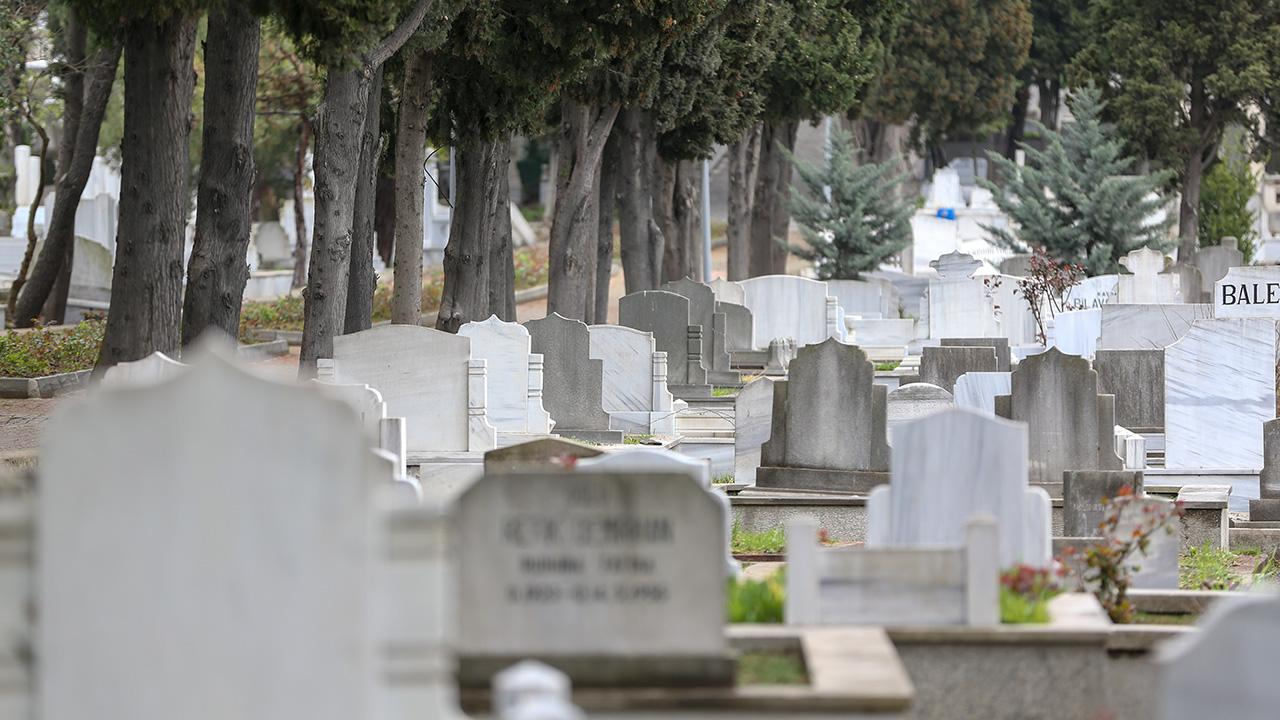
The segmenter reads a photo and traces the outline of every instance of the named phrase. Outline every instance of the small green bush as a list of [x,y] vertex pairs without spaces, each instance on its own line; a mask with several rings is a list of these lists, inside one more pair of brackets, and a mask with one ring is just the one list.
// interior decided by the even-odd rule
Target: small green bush
[[728,613],[729,621],[735,623],[782,623],[784,619],[785,597],[785,568],[762,580],[755,580],[744,578],[729,581],[728,590]]
[[100,350],[106,323],[103,319],[87,319],[72,327],[44,327],[21,332],[12,331],[0,336],[0,377],[13,377],[30,378],[89,369],[95,365]]
[[999,600],[1002,624],[1048,623],[1050,619],[1048,609],[1048,602],[1061,592],[1057,576],[1050,570],[1023,565],[1019,565],[1004,572],[1001,576]]
[[743,530],[735,523],[731,535],[731,546],[733,552],[747,554],[762,554],[781,553],[785,548],[786,542],[783,527],[777,527],[761,532],[751,532]]
[[1214,548],[1207,540],[1202,546],[1189,548],[1186,554],[1181,556],[1179,582],[1181,589],[1188,590],[1237,590],[1240,583],[1232,572],[1237,556],[1230,550]]

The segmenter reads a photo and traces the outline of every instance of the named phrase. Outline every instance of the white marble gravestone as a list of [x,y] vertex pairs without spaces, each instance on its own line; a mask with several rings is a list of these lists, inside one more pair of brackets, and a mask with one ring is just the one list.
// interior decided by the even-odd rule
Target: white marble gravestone
[[841,279],[827,280],[828,292],[837,298],[840,304],[848,315],[866,318],[892,319],[900,317],[900,295],[889,280],[864,277],[864,280],[847,280]]
[[1263,465],[1263,424],[1276,416],[1277,323],[1273,320],[1256,318],[1196,320],[1184,337],[1165,349],[1165,412],[1166,466],[1170,468],[1213,468],[1258,469]]
[[1274,720],[1280,701],[1280,684],[1275,681],[1275,648],[1280,647],[1280,597],[1269,592],[1228,598],[1213,603],[1198,624],[1198,631],[1174,638],[1156,648],[1156,662],[1159,673],[1157,695],[1161,706],[1157,720],[1196,720],[1227,715],[1234,720]]
[[928,302],[928,337],[935,339],[947,337],[988,337],[998,335],[992,301],[987,288],[982,279],[972,275],[983,264],[969,255],[957,251],[946,254],[931,262],[930,266],[936,271],[938,277],[929,279]]
[[748,383],[738,393],[735,399],[734,425],[735,463],[734,479],[736,483],[754,484],[757,470],[761,463],[761,446],[770,438],[772,414],[774,378],[762,377]]
[[1011,372],[970,372],[962,375],[956,380],[953,396],[955,406],[971,409],[991,417],[995,417],[995,398],[1002,395],[1009,395],[1011,391]]
[[987,416],[965,409],[953,408],[899,426],[894,430],[890,485],[877,487],[868,500],[868,546],[953,546],[963,544],[966,522],[976,516],[993,516],[998,526],[1000,567],[1005,568],[1021,563],[1046,568],[1051,561],[1051,506],[1048,494],[1041,488],[1028,486],[1028,433],[1024,424]]
[[[1168,527],[1156,531],[1150,536],[1147,551],[1135,550],[1125,563],[1131,567],[1131,587],[1143,589],[1177,590],[1179,586],[1181,539],[1180,524],[1175,517]],[[1115,533],[1119,537],[1127,537],[1153,513],[1170,512],[1174,503],[1170,500],[1152,497],[1145,497],[1129,501],[1122,511]]]
[[1118,262],[1130,272],[1117,277],[1117,293],[1116,302],[1122,304],[1153,304],[1180,303],[1182,299],[1178,274],[1161,274],[1165,271],[1166,256],[1158,250],[1144,247],[1131,251]]
[[1055,315],[1052,320],[1053,324],[1049,344],[1064,353],[1091,359],[1095,354],[1101,332],[1102,312],[1101,306],[1083,309],[1064,311]]
[[471,340],[471,359],[483,359],[487,362],[486,383],[487,397],[486,414],[490,423],[499,433],[544,435],[550,433],[554,424],[542,403],[542,355],[531,353],[531,342],[528,330],[518,323],[504,321],[492,314],[487,320],[464,323],[456,333]]
[[[389,707],[416,717],[440,711],[424,697],[449,673],[440,648],[423,625],[439,575],[421,575],[423,595],[382,592],[380,522],[373,513],[376,498],[393,488],[390,466],[371,453],[349,406],[307,388],[273,383],[250,376],[220,358],[205,357],[168,383],[87,395],[59,409],[45,434],[36,512],[38,597],[36,714],[47,720],[93,717],[150,720],[288,717],[324,720],[393,716]],[[398,617],[395,638],[370,625],[370,617]],[[420,554],[410,541],[400,572],[414,576]],[[417,653],[406,666],[398,659],[405,643]],[[174,408],[197,408],[175,423]],[[387,497],[398,507],[406,498]]]
[[1195,252],[1191,262],[1200,270],[1202,283],[1201,290],[1207,297],[1213,293],[1217,282],[1226,276],[1230,268],[1244,266],[1244,258],[1237,246],[1237,239],[1233,237],[1222,237],[1217,246],[1205,247]]
[[1184,335],[1196,320],[1209,319],[1214,316],[1212,306],[1205,304],[1134,304],[1124,305],[1115,304],[1101,306],[1100,334],[1096,348],[1106,350],[1151,349],[1168,347]]
[[743,305],[745,296],[743,289],[737,282],[726,280],[722,278],[717,278],[710,283],[710,285],[717,301]]
[[496,432],[486,417],[486,363],[470,358],[470,339],[424,327],[408,325],[387,325],[335,338],[331,382],[366,384],[379,391],[387,405],[388,415],[406,418],[406,440],[409,454],[492,450],[496,444]]
[[1074,308],[1096,308],[1114,302],[1118,294],[1119,276],[1114,274],[1109,274],[1083,278],[1079,283],[1069,289],[1064,297],[1064,302],[1067,307]]
[[1213,301],[1214,318],[1267,318],[1280,319],[1280,266],[1231,267],[1224,278],[1214,284]]
[[743,303],[752,313],[755,324],[753,347],[764,348],[775,338],[793,338],[799,346],[820,343],[829,337],[844,338],[843,316],[833,318],[829,310],[829,303],[833,308],[837,304],[833,296],[829,296],[826,283],[792,275],[767,275],[738,282],[743,291]]
[[590,344],[590,357],[602,361],[602,407],[610,415],[610,429],[632,433],[670,435],[675,433],[674,398],[667,388],[667,354],[656,350],[652,333],[617,325],[593,325],[589,328]]
[[163,353],[157,351],[139,360],[119,363],[107,369],[102,380],[102,387],[135,386],[157,384],[180,374],[187,365],[172,359]]
[[942,387],[921,382],[904,385],[887,392],[887,414],[888,442],[893,445],[893,428],[954,406],[953,396]]

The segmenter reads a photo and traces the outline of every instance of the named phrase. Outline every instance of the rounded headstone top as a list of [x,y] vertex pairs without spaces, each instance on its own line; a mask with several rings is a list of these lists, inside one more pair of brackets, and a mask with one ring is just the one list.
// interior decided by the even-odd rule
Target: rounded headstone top
[[567,700],[570,696],[570,681],[566,674],[546,664],[532,660],[524,660],[494,675],[492,685],[494,707],[499,716],[506,717],[505,711],[536,698],[543,698],[551,700]]

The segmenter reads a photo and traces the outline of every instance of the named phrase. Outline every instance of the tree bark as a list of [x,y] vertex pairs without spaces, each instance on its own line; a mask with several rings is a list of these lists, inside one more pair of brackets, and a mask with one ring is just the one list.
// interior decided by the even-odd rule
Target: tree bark
[[661,281],[671,282],[682,278],[686,251],[679,228],[676,210],[676,189],[678,181],[678,163],[659,158],[655,170],[653,206],[654,219],[665,241],[661,266]]
[[328,67],[324,99],[317,115],[315,166],[315,225],[310,253],[307,288],[304,292],[304,326],[300,357],[299,375],[303,378],[314,377],[317,358],[332,358],[333,338],[344,325],[350,265],[357,169],[359,165],[360,146],[368,105],[370,85],[375,71],[406,42],[421,23],[432,0],[417,0],[415,6],[394,30],[350,69]]
[[[375,251],[385,267],[390,268],[393,262],[393,252],[396,222],[395,209],[395,170],[386,162],[384,154],[384,162],[380,163],[376,186],[374,206],[374,226],[376,245]],[[384,148],[384,153],[390,150]]]
[[307,173],[306,158],[312,134],[312,122],[304,113],[300,118],[300,130],[293,174],[293,189],[294,197],[293,210],[295,229],[295,239],[293,276],[291,284],[293,288],[299,288],[305,285],[307,275],[308,245],[307,241],[308,231],[306,222],[304,198],[305,194],[305,181]]
[[[64,29],[67,44],[66,62],[60,74],[63,84],[63,97],[64,107],[62,132],[58,155],[55,185],[60,186],[71,166],[76,150],[76,144],[84,108],[87,32],[85,24],[81,22],[74,7],[68,6]],[[45,321],[61,324],[65,321],[65,312],[69,291],[74,251],[74,241],[68,244],[58,267],[55,280],[40,312]],[[55,206],[59,202],[55,191]],[[14,296],[20,297],[19,293],[13,292]]]
[[421,324],[424,216],[424,199],[427,117],[431,73],[428,54],[416,51],[406,57],[400,100],[395,147],[396,159],[395,206],[396,222],[393,277],[392,322],[399,324]]
[[701,272],[700,173],[701,161],[681,160],[677,166],[677,180],[675,188],[674,206],[676,215],[676,225],[679,236],[678,244],[683,248],[681,274],[676,279],[688,278],[699,279]]
[[614,241],[614,226],[615,208],[617,204],[618,167],[622,140],[618,133],[611,132],[605,148],[598,178],[599,198],[596,269],[594,303],[591,321],[601,324],[608,322],[609,297]]
[[189,140],[195,75],[193,65],[198,14],[175,13],[160,23],[146,17],[126,22],[124,32],[124,107],[125,129],[122,144],[121,190],[117,240],[110,306],[98,364],[99,371],[120,362],[137,360],[155,351],[173,354],[179,349],[182,301],[183,251],[188,204]]
[[357,172],[353,216],[352,244],[350,256],[348,286],[344,325],[344,333],[354,333],[372,327],[372,309],[376,278],[373,267],[376,187],[381,155],[381,135],[380,116],[383,69],[379,67],[373,73],[368,92],[366,115],[361,136],[360,157]]
[[1179,260],[1189,261],[1199,247],[1198,210],[1207,151],[1216,146],[1216,139],[1209,126],[1207,99],[1202,78],[1196,78],[1191,81],[1188,115],[1190,128],[1197,134],[1197,140],[1187,148],[1179,209]]
[[750,228],[755,183],[759,167],[760,135],[760,124],[750,127],[741,139],[728,147],[728,194],[727,227],[728,279],[736,281],[749,278]]
[[616,186],[618,204],[621,260],[626,293],[656,289],[660,284],[660,267],[653,264],[654,255],[653,243],[658,237],[650,231],[654,220],[652,205],[651,173],[647,150],[652,132],[651,120],[647,112],[634,108],[621,110],[609,142],[616,140],[618,148]]
[[29,207],[26,232],[27,244],[16,276],[11,285],[6,304],[7,317],[13,318],[17,299],[29,273],[38,238],[35,225],[37,212],[43,200],[46,181],[45,172],[49,142],[48,134],[44,127],[36,121],[29,110],[26,114],[28,122],[37,133],[41,141],[39,170],[36,193]]
[[751,277],[785,273],[787,252],[782,243],[787,238],[790,216],[788,207],[792,165],[780,148],[793,149],[799,124],[794,121],[764,123],[761,133],[760,158],[752,210],[751,239],[749,269]]
[[516,321],[514,262],[511,223],[510,192],[508,170],[510,163],[511,146],[510,137],[504,136],[496,141],[494,167],[496,186],[494,190],[495,233],[490,244],[489,312],[506,321],[512,322]]
[[[1026,117],[1030,96],[1030,85],[1024,85],[1016,89],[1009,125],[1006,132],[1005,155],[1010,160],[1015,160],[1015,154],[1024,138],[1025,134]],[[975,154],[974,161],[976,170],[977,157]]]
[[1060,101],[1060,80],[1056,77],[1042,79],[1037,83],[1039,91],[1040,124],[1051,130],[1057,130]]
[[466,322],[484,320],[491,313],[490,276],[505,275],[505,269],[494,266],[493,257],[500,233],[510,222],[508,199],[503,193],[509,158],[509,140],[505,137],[497,141],[457,140],[451,160],[457,163],[456,180],[457,186],[456,199],[451,215],[450,233],[443,257],[444,287],[436,323],[436,329],[454,333]]
[[193,247],[188,266],[182,321],[182,345],[187,346],[210,328],[218,328],[232,337],[238,336],[242,300],[249,273],[245,258],[250,238],[252,192],[255,179],[253,147],[260,22],[243,0],[231,0],[210,10],[204,51],[206,72],[201,166]]
[[598,230],[598,193],[593,184],[597,176],[604,147],[619,109],[617,105],[599,106],[584,104],[566,96],[562,101],[556,200],[550,235],[548,313],[557,313],[571,319],[587,319],[594,302],[594,284],[597,249],[594,239]]
[[105,45],[96,51],[87,70],[82,109],[79,115],[74,138],[64,137],[64,142],[72,146],[71,157],[58,183],[54,204],[47,227],[45,244],[18,299],[14,314],[15,327],[30,327],[46,302],[51,301],[44,313],[45,318],[61,321],[65,313],[66,292],[69,287],[72,254],[74,246],[74,223],[79,201],[91,173],[99,132],[111,94],[122,47],[117,38],[104,38]]

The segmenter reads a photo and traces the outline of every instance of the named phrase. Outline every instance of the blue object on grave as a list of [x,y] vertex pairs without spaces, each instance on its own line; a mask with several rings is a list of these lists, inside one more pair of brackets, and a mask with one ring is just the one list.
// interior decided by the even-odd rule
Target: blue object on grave
[[936,217],[948,220],[956,220],[956,213],[954,208],[939,208],[936,212]]

